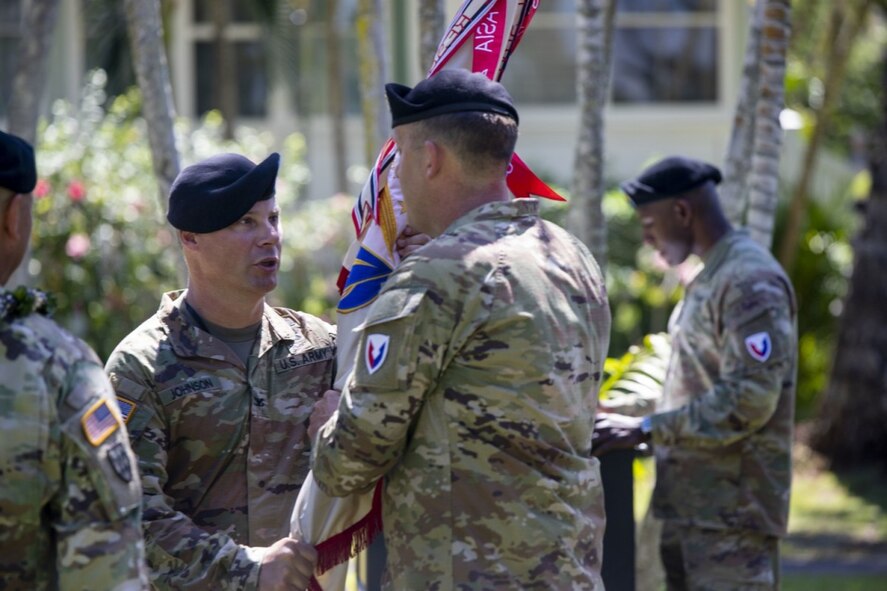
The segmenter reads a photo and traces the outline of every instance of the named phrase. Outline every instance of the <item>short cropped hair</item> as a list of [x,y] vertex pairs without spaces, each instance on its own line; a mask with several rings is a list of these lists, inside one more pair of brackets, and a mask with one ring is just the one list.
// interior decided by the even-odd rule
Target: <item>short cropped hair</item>
[[421,141],[431,139],[439,142],[454,152],[467,172],[481,175],[497,173],[500,169],[504,173],[513,154],[518,135],[518,124],[513,118],[495,113],[474,111],[466,111],[445,114],[422,120],[416,123],[414,139]]

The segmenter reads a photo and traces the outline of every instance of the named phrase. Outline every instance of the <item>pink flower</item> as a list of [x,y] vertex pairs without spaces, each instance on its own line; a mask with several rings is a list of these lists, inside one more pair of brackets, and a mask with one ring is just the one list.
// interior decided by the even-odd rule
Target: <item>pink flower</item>
[[49,182],[44,179],[39,179],[33,191],[34,196],[38,199],[45,197],[51,190],[51,186]]
[[86,194],[86,190],[83,184],[79,181],[74,180],[70,183],[67,189],[67,193],[70,199],[75,203],[80,202],[85,198]]
[[75,233],[70,236],[65,247],[65,251],[68,256],[73,259],[78,260],[85,256],[89,251],[91,247],[90,237],[82,233]]

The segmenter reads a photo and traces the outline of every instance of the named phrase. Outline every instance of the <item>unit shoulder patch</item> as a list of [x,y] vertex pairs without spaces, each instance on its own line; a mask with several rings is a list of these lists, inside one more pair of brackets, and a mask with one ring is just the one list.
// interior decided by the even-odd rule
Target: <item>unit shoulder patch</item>
[[367,371],[371,374],[375,373],[384,363],[387,357],[389,346],[389,336],[379,333],[367,334],[366,340],[365,355],[365,360]]
[[772,341],[768,332],[759,332],[745,337],[745,343],[746,349],[750,356],[757,361],[764,362],[769,358],[772,352]]

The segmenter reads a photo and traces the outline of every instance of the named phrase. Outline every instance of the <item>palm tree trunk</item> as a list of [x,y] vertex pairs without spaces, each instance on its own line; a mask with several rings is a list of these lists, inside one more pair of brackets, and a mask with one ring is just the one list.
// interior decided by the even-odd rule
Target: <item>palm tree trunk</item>
[[606,265],[607,251],[607,238],[606,225],[601,208],[604,190],[604,125],[603,112],[609,95],[613,30],[617,0],[579,0],[578,5],[578,27],[577,90],[580,113],[580,128],[576,146],[571,208],[573,212],[568,221],[568,228],[587,245],[603,269]]
[[48,58],[59,4],[58,0],[33,0],[23,3],[24,34],[20,37],[18,57],[12,83],[12,93],[9,101],[7,119],[9,132],[22,138],[32,144],[36,144],[36,135],[40,104],[47,76]]
[[347,179],[345,123],[344,91],[342,76],[343,68],[342,66],[339,29],[338,24],[339,0],[327,0],[326,29],[326,37],[329,96],[329,111],[332,125],[333,143],[333,154],[334,186],[336,191],[344,194],[348,190]]
[[[812,444],[837,466],[845,466],[868,463],[887,468],[887,402],[887,330],[887,309],[883,302],[887,287],[887,94],[883,93],[882,126],[873,134],[871,154],[872,188],[865,207],[865,223],[854,245],[854,264],[849,291],[840,323],[834,365],[813,435]],[[887,50],[883,55],[883,88],[887,88]]]
[[440,42],[443,36],[446,24],[444,20],[444,0],[420,0],[419,9],[420,43],[420,67],[423,72],[427,72],[434,60]]
[[226,31],[231,19],[229,2],[225,0],[218,0],[211,3],[215,38],[213,42],[214,62],[213,93],[218,101],[218,108],[223,118],[225,139],[233,139],[238,110],[237,78],[235,73],[233,47],[231,42],[226,38]]
[[[51,41],[59,5],[58,0],[32,0],[24,3],[23,32],[19,44],[18,58],[12,81],[12,92],[8,106],[7,118],[8,132],[23,138],[33,145],[36,145],[39,108],[46,82]],[[12,274],[7,283],[11,286],[32,283],[27,264],[23,263]],[[22,259],[28,262],[30,247]]]
[[371,167],[379,150],[388,137],[389,133],[388,113],[384,96],[384,85],[388,80],[385,45],[385,39],[381,0],[360,0],[357,26],[361,97],[365,136],[365,163]]
[[760,59],[760,95],[757,103],[749,198],[748,228],[753,239],[769,249],[772,242],[776,208],[778,200],[779,161],[782,141],[782,132],[779,117],[784,105],[784,81],[790,26],[790,0],[763,0],[765,4]]
[[159,188],[158,196],[162,211],[166,211],[170,186],[180,170],[179,154],[176,147],[174,130],[175,110],[172,94],[169,71],[163,41],[163,34],[159,0],[124,0],[128,29],[137,79],[142,94],[143,114],[147,124],[148,137],[152,155],[153,166]]
[[832,109],[844,78],[846,67],[850,54],[862,28],[872,4],[872,0],[863,0],[853,4],[842,2],[833,4],[829,32],[826,41],[826,63],[824,67],[824,87],[821,106],[816,110],[812,133],[807,143],[799,178],[792,194],[785,229],[780,241],[779,260],[787,272],[791,272],[797,256],[800,233],[806,217],[806,211],[812,179],[820,146],[831,120]]
[[748,195],[748,178],[751,165],[755,125],[755,109],[760,93],[760,52],[764,2],[759,0],[755,5],[751,15],[739,98],[737,104],[731,136],[724,168],[724,179],[719,191],[720,200],[725,213],[731,223],[736,226],[743,226]]

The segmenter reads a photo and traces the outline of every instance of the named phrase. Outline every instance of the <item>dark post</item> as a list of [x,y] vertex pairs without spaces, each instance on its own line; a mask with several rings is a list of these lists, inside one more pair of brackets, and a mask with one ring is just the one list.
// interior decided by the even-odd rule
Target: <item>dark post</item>
[[382,575],[385,569],[387,554],[382,533],[379,533],[367,549],[366,591],[380,591]]
[[604,552],[602,568],[602,577],[607,591],[635,591],[635,528],[633,510],[633,460],[635,456],[634,450],[618,450],[604,455],[601,459],[601,474],[605,497],[606,528],[604,538]]

